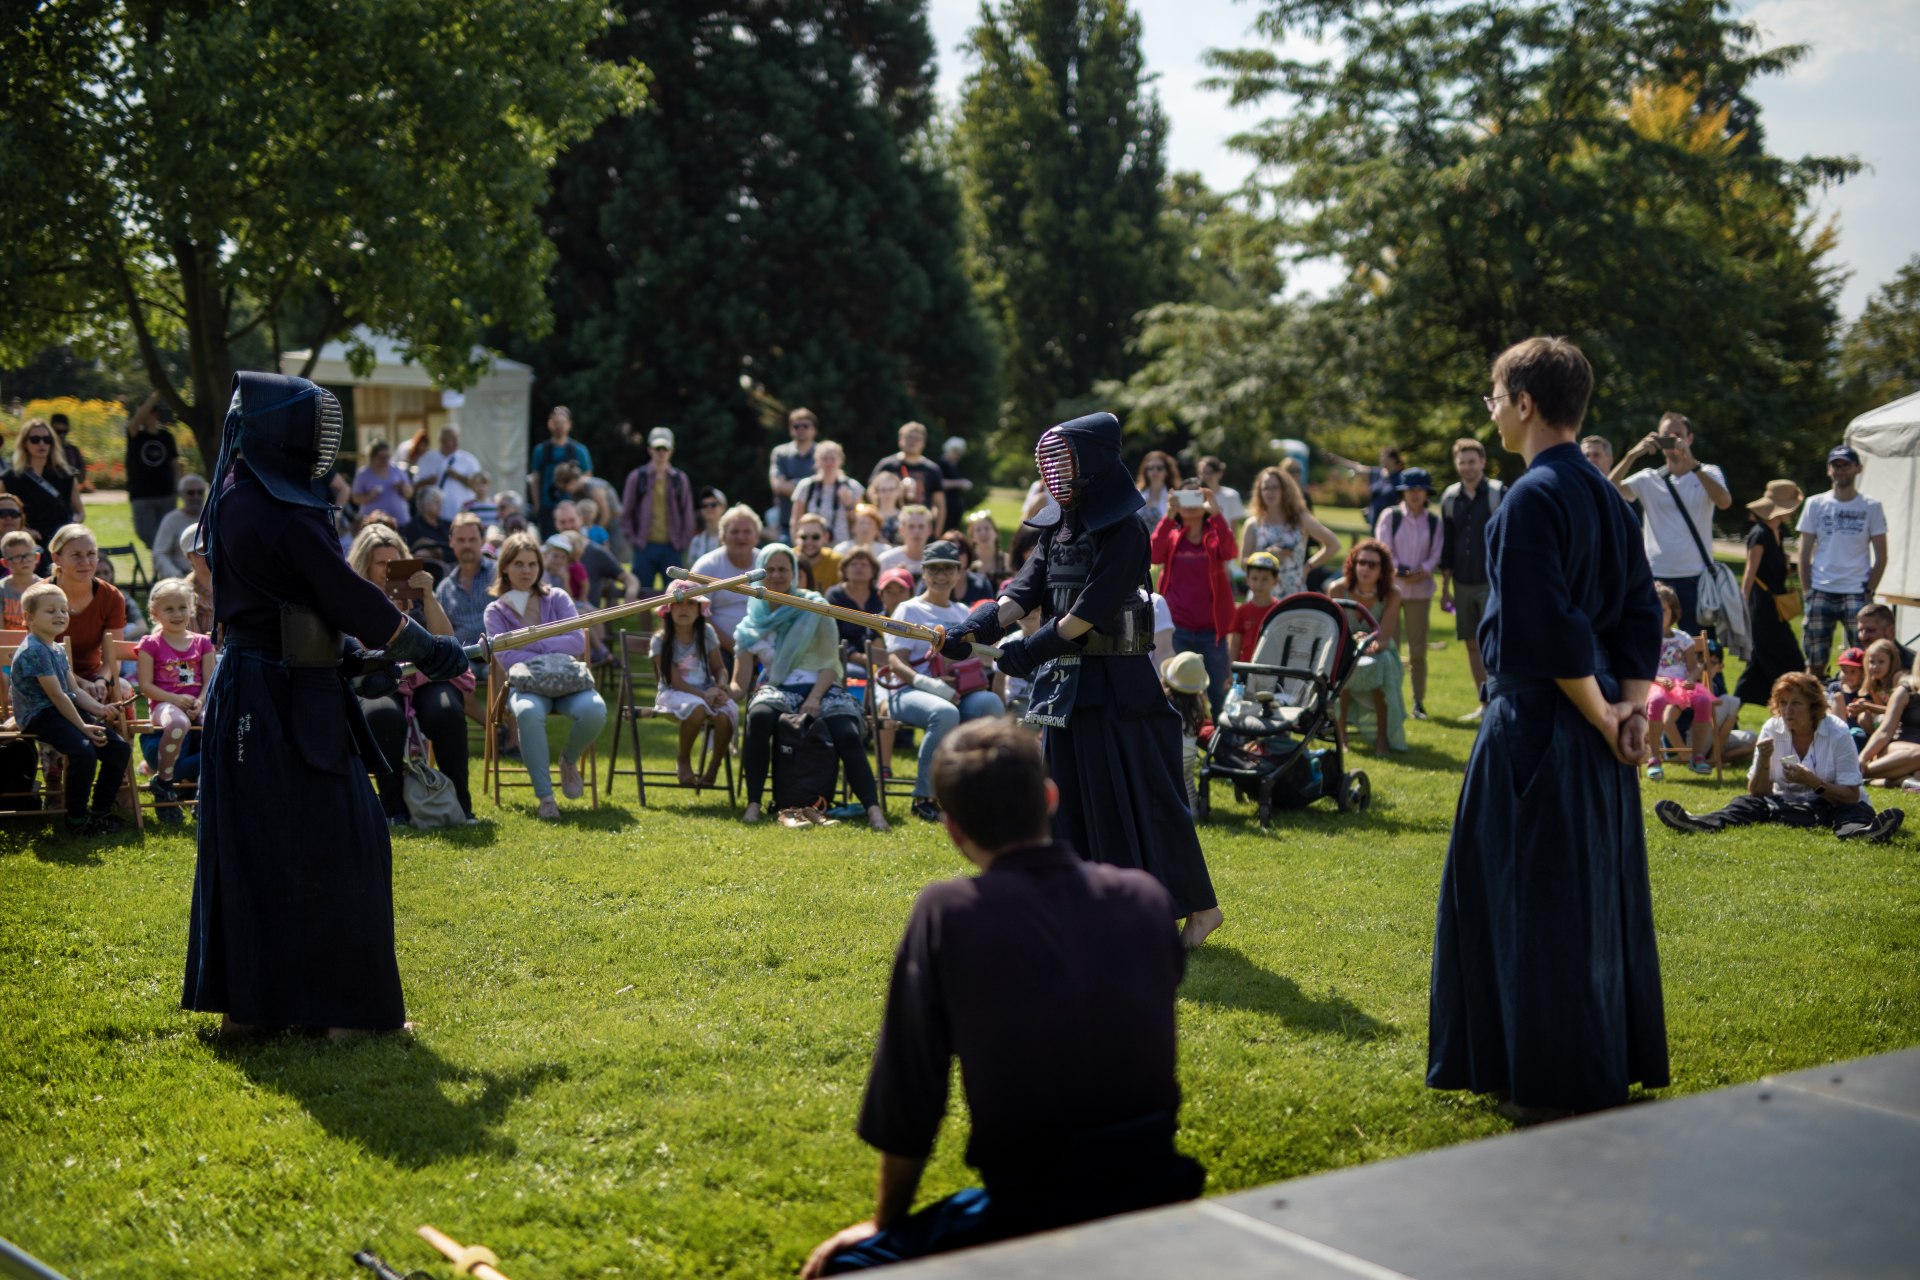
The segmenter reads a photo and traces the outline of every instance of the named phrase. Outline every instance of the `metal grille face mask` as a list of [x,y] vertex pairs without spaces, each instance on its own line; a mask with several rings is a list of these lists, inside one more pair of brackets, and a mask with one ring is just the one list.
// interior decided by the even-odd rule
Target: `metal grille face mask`
[[1035,457],[1045,489],[1063,509],[1069,509],[1074,505],[1079,478],[1077,461],[1071,442],[1055,429],[1043,434],[1036,448]]
[[314,445],[316,459],[311,469],[311,478],[318,479],[326,475],[332,468],[337,458],[342,438],[344,423],[341,403],[334,394],[322,388],[318,392]]

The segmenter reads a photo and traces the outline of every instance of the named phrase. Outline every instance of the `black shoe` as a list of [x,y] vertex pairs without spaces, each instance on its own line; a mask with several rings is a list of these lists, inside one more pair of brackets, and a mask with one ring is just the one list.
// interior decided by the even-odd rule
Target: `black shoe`
[[86,830],[88,834],[113,834],[124,830],[124,822],[116,813],[108,812],[89,812],[86,821]]
[[1883,843],[1890,839],[1902,826],[1904,819],[1904,811],[1897,809],[1889,809],[1878,813],[1868,829],[1865,838],[1870,843]]
[[173,780],[164,780],[156,776],[150,780],[150,792],[156,803],[156,817],[162,824],[179,825],[184,821],[182,811],[177,807],[179,799],[179,792]]
[[1689,834],[1710,831],[1710,827],[1688,813],[1684,809],[1678,802],[1671,800],[1660,800],[1654,807],[1654,813],[1664,825],[1676,831]]
[[939,822],[942,817],[942,811],[937,801],[930,797],[917,797],[912,802],[911,811],[915,817],[928,822]]

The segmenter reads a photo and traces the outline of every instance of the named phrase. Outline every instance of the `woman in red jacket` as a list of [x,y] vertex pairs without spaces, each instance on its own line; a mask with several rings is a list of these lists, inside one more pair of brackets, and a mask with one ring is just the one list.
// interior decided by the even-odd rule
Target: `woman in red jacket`
[[1213,491],[1192,480],[1171,495],[1167,512],[1152,531],[1150,543],[1152,563],[1160,567],[1159,592],[1167,600],[1174,624],[1175,652],[1191,651],[1202,655],[1209,678],[1209,700],[1214,717],[1218,717],[1228,689],[1231,656],[1226,646],[1235,604],[1226,565],[1238,554],[1231,528],[1216,506]]

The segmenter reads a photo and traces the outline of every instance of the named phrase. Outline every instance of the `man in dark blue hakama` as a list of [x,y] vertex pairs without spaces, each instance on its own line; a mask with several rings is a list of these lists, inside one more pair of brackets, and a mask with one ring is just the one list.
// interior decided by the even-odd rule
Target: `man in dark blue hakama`
[[468,668],[457,640],[429,635],[344,561],[318,480],[334,462],[342,422],[337,399],[305,379],[244,372],[237,377],[200,537],[211,568],[221,650],[203,725],[197,854],[182,1005],[189,1010],[223,1013],[227,1028],[300,1026],[346,1032],[400,1029],[406,1017],[395,955],[389,832],[368,774],[383,767],[345,677],[364,668],[363,649],[343,643],[343,633],[441,679]]
[[1576,439],[1593,383],[1586,357],[1564,340],[1535,338],[1509,349],[1495,362],[1489,407],[1506,448],[1529,462],[1486,530],[1491,595],[1478,635],[1487,670],[1486,710],[1459,800],[1439,899],[1430,1001],[1429,1086],[1505,1095],[1519,1115],[1591,1110],[1623,1103],[1632,1084],[1663,1088],[1670,1078],[1637,766],[1647,746],[1646,693],[1655,669],[1662,618],[1638,529],[1628,508],[1580,454]]
[[1035,679],[1026,721],[1043,726],[1046,764],[1061,794],[1053,825],[1054,837],[1098,861],[1147,870],[1167,888],[1178,914],[1186,918],[1183,941],[1195,947],[1223,920],[1197,838],[1181,769],[1180,727],[1150,659],[1153,631],[1147,530],[1136,514],[1144,503],[1120,457],[1121,427],[1112,413],[1097,413],[1057,425],[1044,433],[1035,453],[1043,481],[1057,504],[1030,558],[1001,593],[998,609],[980,609],[950,632],[944,655],[961,661],[972,652],[971,639],[992,645],[1021,618],[1038,609],[1045,622],[1033,635],[1005,639],[997,666],[1009,675]]

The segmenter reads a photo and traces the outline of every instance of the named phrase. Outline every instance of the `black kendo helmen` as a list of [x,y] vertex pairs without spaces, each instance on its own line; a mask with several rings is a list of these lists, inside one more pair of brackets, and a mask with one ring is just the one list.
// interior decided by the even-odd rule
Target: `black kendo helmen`
[[331,469],[339,452],[344,422],[340,401],[330,392],[303,378],[270,373],[242,372],[234,376],[233,393],[223,427],[211,491],[200,522],[199,547],[211,565],[218,546],[214,538],[225,481],[236,460],[244,456],[249,469],[276,500],[291,505],[329,511],[332,504],[317,492],[314,484]]
[[1058,424],[1042,434],[1034,453],[1043,483],[1068,518],[1095,532],[1108,527],[1140,510],[1145,504],[1121,458],[1121,426],[1112,413],[1098,412]]

